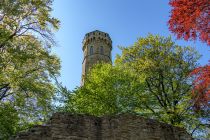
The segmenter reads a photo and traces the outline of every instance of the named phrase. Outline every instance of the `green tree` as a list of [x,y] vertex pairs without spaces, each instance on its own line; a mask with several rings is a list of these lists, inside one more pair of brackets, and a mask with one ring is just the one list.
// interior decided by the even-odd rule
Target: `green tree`
[[202,113],[196,112],[192,109],[195,103],[192,99],[192,83],[193,77],[189,76],[190,72],[198,66],[197,61],[199,57],[198,53],[194,49],[190,47],[182,47],[177,45],[172,41],[170,37],[165,38],[160,36],[149,35],[148,37],[144,38],[139,38],[137,42],[133,46],[126,48],[122,48],[122,55],[117,57],[116,61],[116,65],[120,65],[125,67],[126,69],[130,69],[132,72],[137,74],[144,87],[143,91],[140,95],[145,109],[150,112],[150,116],[155,118],[161,121],[169,123],[173,125],[179,126],[183,126],[192,132],[194,128],[201,124],[200,118],[203,117]]
[[97,64],[92,68],[90,72],[87,76],[84,86],[77,89],[69,95],[69,100],[67,100],[66,108],[65,110],[72,112],[89,114],[98,116],[110,114],[114,114],[123,113],[127,112],[134,113],[138,102],[137,98],[135,94],[139,86],[136,78],[131,73],[126,70],[121,69],[120,67],[114,67],[109,64]]
[[0,36],[1,34],[0,41],[0,47],[1,49],[7,47],[8,44],[11,43],[14,38],[23,38],[27,36],[33,36],[37,38],[38,39],[42,39],[46,44],[47,45],[54,43],[54,38],[53,40],[52,32],[53,30],[57,30],[59,27],[59,20],[53,17],[51,17],[50,13],[52,10],[51,6],[52,4],[52,0],[2,0],[0,4]]
[[7,103],[3,104],[0,104],[0,139],[7,139],[11,134],[15,134],[15,133],[17,130],[19,126],[18,125],[19,119],[17,110],[14,109],[14,107]]
[[[0,80],[0,105],[2,110],[6,110],[8,111],[3,111],[1,115],[11,114],[14,112],[18,113],[18,119],[13,115],[8,115],[8,117],[0,119],[0,125],[6,121],[11,125],[13,121],[18,123],[18,125],[14,125],[14,127],[18,126],[19,128],[8,127],[8,129],[4,129],[0,126],[0,137],[4,136],[3,139],[7,139],[8,136],[22,129],[26,128],[28,124],[38,123],[43,120],[49,115],[51,108],[51,100],[55,92],[55,87],[52,83],[52,78],[59,75],[60,61],[57,56],[51,53],[51,47],[56,46],[53,36],[53,32],[59,28],[59,21],[50,15],[52,2],[52,0],[3,0],[0,4]],[[10,110],[6,108],[9,103]],[[2,135],[3,130],[7,135]]]

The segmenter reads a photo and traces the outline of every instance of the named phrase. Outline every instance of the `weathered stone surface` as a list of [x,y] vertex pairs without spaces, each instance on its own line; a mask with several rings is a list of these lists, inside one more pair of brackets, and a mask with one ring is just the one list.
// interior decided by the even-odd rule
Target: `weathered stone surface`
[[12,138],[12,140],[192,140],[191,136],[183,129],[178,127],[174,127],[170,125],[163,123],[157,122],[157,121],[133,115],[120,115],[109,117],[111,116],[101,117],[96,117],[85,115],[74,115],[67,113],[55,113],[47,124],[42,126],[35,126],[26,132],[19,133],[18,135]]

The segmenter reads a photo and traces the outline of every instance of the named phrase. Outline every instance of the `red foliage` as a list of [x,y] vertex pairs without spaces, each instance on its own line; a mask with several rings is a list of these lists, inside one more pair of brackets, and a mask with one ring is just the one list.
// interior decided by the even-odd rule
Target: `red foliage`
[[170,0],[169,4],[172,6],[171,14],[169,22],[169,30],[176,34],[178,39],[183,38],[186,40],[192,39],[194,40],[198,37],[199,37],[201,41],[206,42],[209,46],[210,44],[210,0]]
[[194,106],[196,110],[200,110],[202,106],[203,107],[206,106],[210,107],[209,104],[210,106],[210,62],[209,65],[208,65],[201,67],[196,68],[191,74],[193,76],[195,76],[195,80],[193,82],[194,89],[193,90],[193,95],[195,103],[195,106]]

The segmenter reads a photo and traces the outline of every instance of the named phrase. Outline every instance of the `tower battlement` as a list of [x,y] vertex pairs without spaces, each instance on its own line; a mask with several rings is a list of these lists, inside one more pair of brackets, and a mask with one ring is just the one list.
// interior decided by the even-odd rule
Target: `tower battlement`
[[111,56],[112,45],[112,41],[108,33],[102,32],[98,30],[95,30],[95,31],[87,33],[84,38],[82,44],[83,45],[82,47],[84,58],[82,64],[82,76],[81,85],[85,84],[84,83],[85,77],[90,68],[95,64],[96,64],[99,62],[112,63]]
[[86,34],[85,35],[85,36],[82,43],[83,45],[83,52],[84,50],[86,45],[87,45],[94,41],[100,41],[106,43],[111,47],[112,47],[112,41],[108,33],[107,33],[97,30],[90,32]]

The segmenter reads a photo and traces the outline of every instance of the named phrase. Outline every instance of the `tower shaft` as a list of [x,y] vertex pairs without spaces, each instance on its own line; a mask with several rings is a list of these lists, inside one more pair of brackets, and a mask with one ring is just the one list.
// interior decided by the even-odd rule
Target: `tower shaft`
[[84,85],[85,79],[85,77],[90,69],[93,65],[98,63],[99,62],[112,63],[111,59],[112,41],[109,35],[109,34],[97,30],[86,34],[83,41],[83,50],[84,58],[82,64],[82,76],[81,85]]

